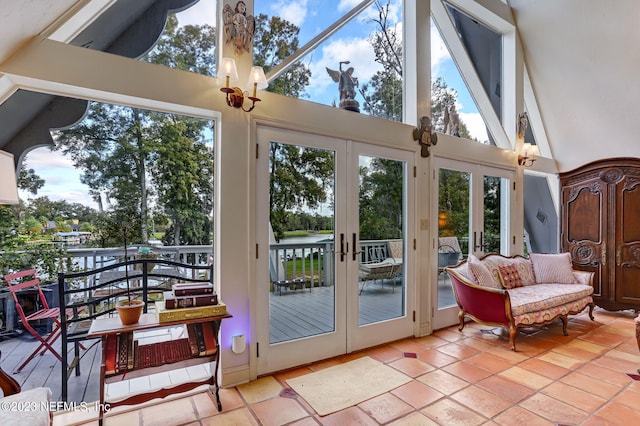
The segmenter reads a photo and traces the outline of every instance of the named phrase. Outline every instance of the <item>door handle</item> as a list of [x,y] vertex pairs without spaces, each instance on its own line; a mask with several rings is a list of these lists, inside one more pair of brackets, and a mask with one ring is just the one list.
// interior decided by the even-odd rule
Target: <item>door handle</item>
[[357,239],[356,233],[353,233],[352,236],[352,245],[353,249],[352,256],[352,260],[354,261],[358,260],[358,256],[361,252],[360,250],[356,251],[356,247]]
[[345,252],[345,238],[345,237],[344,233],[341,233],[340,236],[340,261],[344,261],[344,259],[348,251],[348,243],[346,243],[347,244],[347,248]]

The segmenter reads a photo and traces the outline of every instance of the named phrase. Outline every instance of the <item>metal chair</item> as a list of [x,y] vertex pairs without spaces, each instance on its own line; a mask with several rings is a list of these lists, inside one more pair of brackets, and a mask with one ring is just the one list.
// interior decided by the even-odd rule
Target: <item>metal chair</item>
[[[34,269],[31,269],[11,274],[3,275],[15,302],[16,309],[23,327],[39,340],[40,344],[26,360],[16,369],[14,373],[19,373],[39,352],[42,356],[48,349],[58,360],[62,361],[62,357],[52,346],[61,333],[60,326],[60,313],[59,308],[50,308],[45,297]],[[24,308],[20,302],[20,293],[30,289],[36,291],[35,298],[35,311],[26,315]],[[40,334],[33,325],[40,320],[50,320],[53,322],[51,332],[45,336]]]

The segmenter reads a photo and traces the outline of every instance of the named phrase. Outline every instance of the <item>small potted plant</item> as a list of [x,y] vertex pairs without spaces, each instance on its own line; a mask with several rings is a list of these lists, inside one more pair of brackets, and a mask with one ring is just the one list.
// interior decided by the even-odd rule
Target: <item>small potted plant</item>
[[[116,306],[120,319],[123,325],[130,325],[135,324],[138,322],[144,307],[144,301],[137,299],[131,291],[129,278],[128,267],[125,265],[126,294],[126,298],[123,298],[117,301]],[[124,221],[122,228],[124,244],[124,253],[125,263],[128,259],[127,240],[128,223]]]

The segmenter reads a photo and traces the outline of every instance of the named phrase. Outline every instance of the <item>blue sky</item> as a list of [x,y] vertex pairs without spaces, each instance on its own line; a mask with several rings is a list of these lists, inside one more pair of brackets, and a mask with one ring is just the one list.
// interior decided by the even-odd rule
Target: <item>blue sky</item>
[[[312,73],[310,85],[307,91],[310,100],[329,105],[334,101],[339,102],[337,85],[326,72],[325,67],[337,69],[340,61],[349,60],[361,84],[369,80],[373,74],[381,68],[373,59],[372,49],[367,39],[376,28],[370,19],[377,16],[375,10],[370,7],[318,47],[302,61],[310,65]],[[360,0],[256,0],[254,14],[278,15],[300,27],[299,42],[303,45],[362,1]],[[71,161],[58,152],[51,152],[46,148],[39,148],[28,153],[25,160],[27,167],[32,168],[47,182],[36,196],[46,196],[53,200],[63,200],[80,203],[97,208],[97,204],[88,196],[88,188],[80,182],[80,178]],[[436,28],[431,25],[432,49],[432,79],[443,76],[449,87],[456,89],[458,96],[457,110],[473,136],[481,140],[487,140],[484,124]],[[179,24],[215,24],[215,0],[200,0],[196,5],[178,14]],[[400,33],[402,12],[399,0],[392,0],[389,17]],[[20,197],[25,200],[32,196],[20,190]]]

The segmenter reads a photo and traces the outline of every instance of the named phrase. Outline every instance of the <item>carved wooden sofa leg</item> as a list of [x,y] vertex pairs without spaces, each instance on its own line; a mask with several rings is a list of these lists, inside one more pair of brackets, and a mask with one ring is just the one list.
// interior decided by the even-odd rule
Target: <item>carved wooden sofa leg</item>
[[568,316],[566,315],[561,315],[560,318],[562,322],[562,332],[564,336],[568,336],[567,325],[568,327]]
[[512,351],[516,351],[515,341],[517,333],[517,328],[513,322],[508,323],[509,339],[510,346]]
[[464,315],[465,317],[464,311],[460,310],[458,315],[459,321],[459,325],[460,323],[458,330],[461,331],[463,330],[465,324],[464,323]]
[[595,303],[591,302],[593,303],[588,304],[589,308],[588,314],[590,319],[593,321],[595,321],[595,319],[593,315],[593,311],[595,306]]

